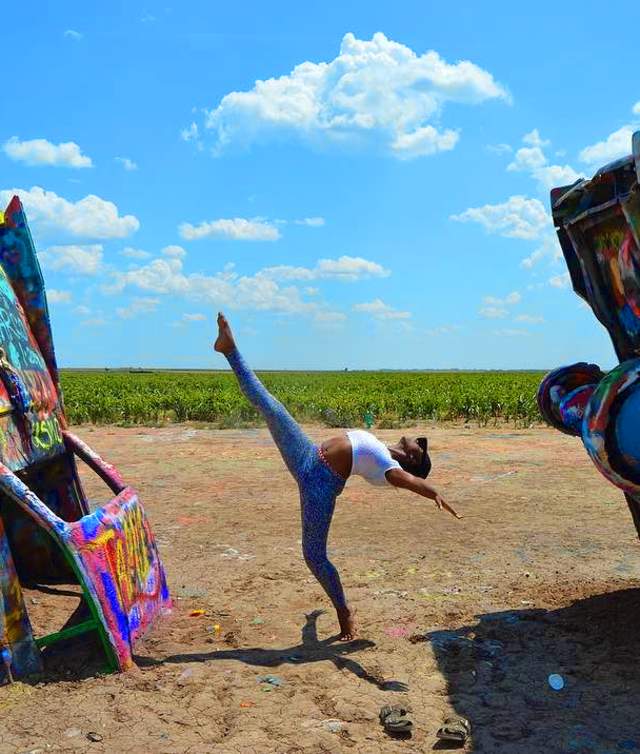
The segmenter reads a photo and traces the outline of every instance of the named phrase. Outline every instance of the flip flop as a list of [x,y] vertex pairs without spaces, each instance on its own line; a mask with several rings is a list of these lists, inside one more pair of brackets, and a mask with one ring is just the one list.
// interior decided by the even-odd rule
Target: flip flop
[[437,738],[441,740],[459,744],[465,744],[471,733],[471,727],[470,723],[466,718],[460,717],[450,717],[445,720],[443,725],[437,732]]
[[406,735],[411,732],[413,725],[412,721],[406,716],[408,711],[406,708],[399,706],[383,706],[380,711],[379,716],[380,721],[386,732],[396,735]]

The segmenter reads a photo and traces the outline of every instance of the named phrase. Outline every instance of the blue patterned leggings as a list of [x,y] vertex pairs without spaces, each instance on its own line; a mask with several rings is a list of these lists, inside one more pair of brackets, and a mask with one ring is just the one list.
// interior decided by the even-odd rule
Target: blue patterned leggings
[[327,539],[337,497],[343,490],[345,482],[320,458],[319,450],[304,433],[282,404],[269,393],[235,348],[227,357],[244,395],[262,414],[286,465],[298,485],[300,493],[302,525],[302,545],[305,561],[337,609],[346,607],[346,602],[338,572],[327,556]]

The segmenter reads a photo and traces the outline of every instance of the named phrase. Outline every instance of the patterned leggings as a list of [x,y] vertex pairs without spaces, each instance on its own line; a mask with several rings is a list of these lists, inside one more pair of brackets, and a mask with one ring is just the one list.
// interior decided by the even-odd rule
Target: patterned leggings
[[303,555],[308,566],[331,600],[336,609],[345,608],[346,602],[338,572],[327,556],[327,539],[337,497],[343,490],[345,483],[320,457],[319,448],[312,443],[282,404],[269,393],[235,348],[227,357],[244,395],[262,414],[286,465],[299,486],[301,506]]

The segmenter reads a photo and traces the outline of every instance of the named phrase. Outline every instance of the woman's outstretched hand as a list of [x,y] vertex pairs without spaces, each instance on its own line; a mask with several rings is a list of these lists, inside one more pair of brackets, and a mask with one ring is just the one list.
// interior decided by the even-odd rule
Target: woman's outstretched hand
[[455,509],[446,502],[438,492],[434,500],[439,510],[445,510],[455,517],[457,519],[462,519],[463,517],[455,511]]

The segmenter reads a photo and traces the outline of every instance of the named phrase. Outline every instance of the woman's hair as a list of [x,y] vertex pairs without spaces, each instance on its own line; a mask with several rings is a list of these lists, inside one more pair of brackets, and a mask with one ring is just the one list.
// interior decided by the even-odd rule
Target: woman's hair
[[403,469],[414,476],[425,479],[431,471],[431,461],[427,449],[428,442],[426,437],[420,437],[415,440],[422,450],[422,457],[419,464],[408,463],[406,462],[400,464]]

